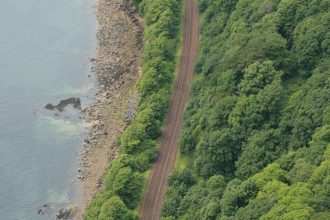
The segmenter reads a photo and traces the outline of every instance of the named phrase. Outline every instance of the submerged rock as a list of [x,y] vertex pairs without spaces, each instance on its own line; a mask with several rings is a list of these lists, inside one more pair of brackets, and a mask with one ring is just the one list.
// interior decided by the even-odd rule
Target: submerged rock
[[42,205],[39,209],[38,207],[37,214],[42,215],[48,214],[48,212],[52,209],[51,205],[47,204]]
[[60,104],[54,105],[50,103],[45,106],[46,109],[51,110],[57,109],[58,111],[62,112],[67,105],[71,105],[75,108],[77,109],[81,109],[81,102],[80,98],[72,97],[64,100],[62,100],[58,103]]

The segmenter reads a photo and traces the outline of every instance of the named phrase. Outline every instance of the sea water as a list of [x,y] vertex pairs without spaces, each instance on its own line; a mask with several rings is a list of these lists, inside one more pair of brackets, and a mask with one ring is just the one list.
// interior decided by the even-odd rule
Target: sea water
[[[59,208],[66,204],[78,204],[81,195],[77,178],[78,155],[84,139],[88,132],[80,110],[69,106],[62,112],[46,110],[45,105],[49,103],[57,104],[60,100],[72,97],[81,98],[83,107],[93,100],[92,96],[95,85],[94,79],[90,72],[89,58],[93,56],[95,52],[96,42],[95,38],[96,26],[95,15],[92,0],[0,0],[0,7],[0,220],[16,220],[55,219],[55,214]],[[44,215],[37,215],[37,209],[46,203],[52,208]]]

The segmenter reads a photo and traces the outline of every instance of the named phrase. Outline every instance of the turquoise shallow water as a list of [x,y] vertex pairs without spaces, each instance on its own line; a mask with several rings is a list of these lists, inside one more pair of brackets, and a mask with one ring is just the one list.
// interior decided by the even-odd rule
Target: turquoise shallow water
[[[69,107],[63,112],[56,116],[54,111],[45,110],[44,106],[48,103],[57,103],[62,99],[73,97],[78,97],[82,99],[82,105],[85,106],[93,100],[94,81],[93,76],[88,78],[89,70],[89,57],[94,56],[96,45],[95,35],[96,29],[96,24],[92,0],[0,0],[0,7],[0,220],[16,220],[53,219],[57,208],[68,203],[79,203],[79,182],[75,179],[78,161],[77,156],[81,148],[82,142],[88,131],[84,124],[79,111]],[[47,215],[41,216],[36,214],[38,207],[46,203],[54,206],[54,211]]]

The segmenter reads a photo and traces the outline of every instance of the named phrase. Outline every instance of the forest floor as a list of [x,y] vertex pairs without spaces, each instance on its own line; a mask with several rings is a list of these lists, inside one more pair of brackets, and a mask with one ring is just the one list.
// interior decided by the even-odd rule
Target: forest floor
[[185,8],[183,24],[183,31],[184,35],[180,61],[177,71],[176,78],[174,84],[168,115],[166,119],[163,132],[160,141],[160,145],[158,151],[158,157],[152,169],[145,192],[140,211],[142,220],[158,220],[161,216],[161,208],[164,201],[166,189],[168,185],[167,177],[173,169],[178,149],[178,142],[184,109],[189,97],[189,89],[194,75],[193,68],[197,52],[199,37],[199,12],[195,0],[185,0],[184,6]]

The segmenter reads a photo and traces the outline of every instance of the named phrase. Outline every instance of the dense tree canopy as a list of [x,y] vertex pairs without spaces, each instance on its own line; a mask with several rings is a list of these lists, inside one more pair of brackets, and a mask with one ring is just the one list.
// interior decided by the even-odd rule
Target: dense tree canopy
[[[171,181],[163,211],[164,219],[205,219],[236,220],[261,219],[265,220],[280,219],[296,220],[305,219],[328,219],[330,215],[330,46],[330,0],[222,0],[216,1],[198,0],[201,14],[201,34],[198,57],[195,67],[196,74],[191,91],[190,100],[186,108],[180,142],[181,156],[187,161],[185,167],[179,167],[170,177],[181,181]],[[187,171],[194,180],[187,183],[181,178]]]

